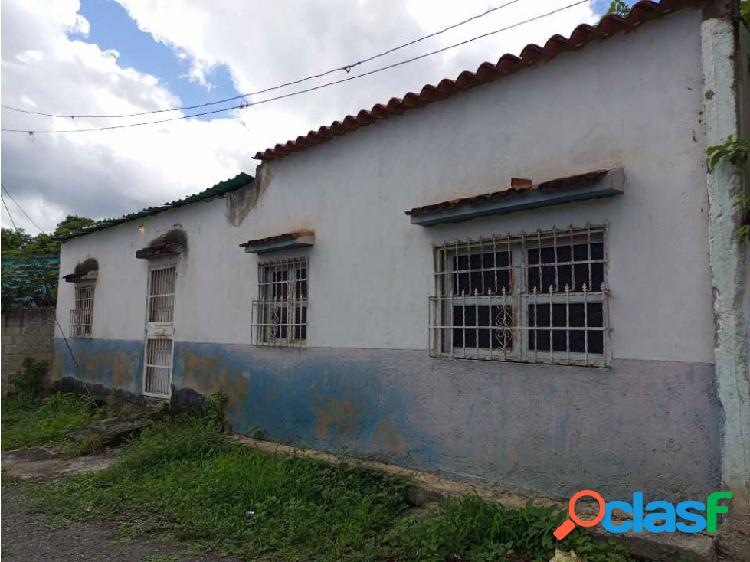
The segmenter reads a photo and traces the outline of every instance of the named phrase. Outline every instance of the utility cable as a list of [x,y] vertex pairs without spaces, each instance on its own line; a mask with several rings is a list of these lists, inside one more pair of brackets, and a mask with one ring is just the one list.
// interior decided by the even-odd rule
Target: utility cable
[[[34,226],[43,234],[43,229],[36,224],[26,212],[23,208],[15,199],[5,187],[4,184],[0,184],[1,188],[5,193],[13,202],[18,208],[24,216],[28,219],[30,223]],[[7,205],[6,208],[7,210]]]
[[327,76],[334,73],[343,71],[348,74],[354,68],[439,35],[481,18],[516,3],[522,0],[511,0],[503,4],[490,8],[483,12],[426,35],[399,45],[366,58],[342,66],[338,66],[316,74],[310,75],[260,90],[246,93],[227,98],[199,104],[125,114],[72,114],[54,113],[25,109],[3,104],[3,108],[20,113],[59,118],[124,118],[176,111],[186,111],[220,104],[269,92]]
[[215,114],[227,111],[246,108],[265,104],[319,90],[376,74],[439,54],[447,51],[502,32],[542,19],[571,8],[588,2],[588,0],[578,0],[578,1],[534,17],[526,19],[511,25],[478,35],[454,44],[385,66],[361,73],[300,90],[253,102],[243,103],[228,107],[198,113],[151,121],[101,127],[60,130],[36,130],[1,128],[3,132],[21,133],[30,135],[41,134],[62,134],[111,130],[152,125]]

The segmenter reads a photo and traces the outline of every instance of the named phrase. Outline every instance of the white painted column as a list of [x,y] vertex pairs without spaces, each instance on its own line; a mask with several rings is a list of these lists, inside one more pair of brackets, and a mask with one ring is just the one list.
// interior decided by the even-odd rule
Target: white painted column
[[[747,333],[743,307],[746,271],[745,244],[736,238],[735,231],[743,219],[736,203],[743,188],[741,171],[725,160],[706,174],[709,203],[709,245],[715,327],[714,349],[718,395],[723,408],[722,463],[721,471],[723,487],[733,492],[734,496],[727,524],[722,527],[722,549],[731,552],[731,560],[750,560],[750,536],[746,533],[750,526],[750,381],[748,377]],[[704,115],[707,146],[723,143],[730,134],[737,138],[740,132],[738,88],[738,73],[743,72],[739,60],[736,24],[728,17],[711,17],[702,22],[702,59],[704,79]]]

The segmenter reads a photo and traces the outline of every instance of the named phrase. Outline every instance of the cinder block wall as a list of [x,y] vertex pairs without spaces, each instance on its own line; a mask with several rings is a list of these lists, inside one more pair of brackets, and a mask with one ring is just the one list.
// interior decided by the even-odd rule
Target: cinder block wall
[[55,321],[55,308],[51,307],[44,308],[12,309],[2,311],[1,355],[2,359],[2,394],[6,393],[8,389],[8,378],[20,370],[25,357],[31,357],[35,359],[47,361],[51,366],[53,355],[53,341]]

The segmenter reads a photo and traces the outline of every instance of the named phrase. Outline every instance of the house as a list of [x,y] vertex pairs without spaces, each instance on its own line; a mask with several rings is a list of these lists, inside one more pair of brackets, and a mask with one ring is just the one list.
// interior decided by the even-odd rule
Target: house
[[125,217],[70,236],[63,244],[57,314],[64,335],[56,338],[54,375],[135,394],[177,399],[222,388],[229,394],[232,426],[242,433],[261,427],[269,439],[353,454],[560,498],[586,487],[617,498],[639,490],[659,499],[699,499],[719,488],[734,490],[736,502],[748,497],[750,404],[748,389],[744,245],[733,235],[742,214],[733,205],[744,181],[728,162],[707,171],[706,148],[750,130],[748,35],[731,16],[732,2],[665,0],[639,3],[626,19],[608,15],[596,26],[579,26],[568,40],[556,34],[543,46],[527,45],[520,58],[509,56],[349,117],[259,153],[256,177],[241,175],[194,197]]

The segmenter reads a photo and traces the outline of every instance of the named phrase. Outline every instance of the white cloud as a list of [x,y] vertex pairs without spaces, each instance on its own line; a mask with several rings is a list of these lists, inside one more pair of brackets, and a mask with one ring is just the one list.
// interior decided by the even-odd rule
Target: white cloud
[[[94,216],[113,215],[199,190],[241,170],[253,173],[255,163],[249,158],[254,152],[373,104],[455,75],[465,68],[473,69],[484,60],[496,61],[503,52],[518,52],[527,42],[541,42],[554,33],[569,33],[577,23],[592,21],[594,15],[586,3],[550,17],[392,71],[271,104],[255,106],[216,121],[185,121],[117,131],[29,137],[5,133],[2,138],[3,180],[32,215],[49,229],[62,213],[73,212]],[[306,0],[280,0],[272,2],[181,0],[119,0],[141,29],[175,50],[175,55],[191,62],[190,78],[210,87],[207,73],[217,65],[226,65],[239,92],[251,91],[361,59],[497,5],[503,1],[469,0],[460,3],[430,0],[375,0],[310,2]],[[69,31],[88,32],[88,22],[78,14],[77,0],[38,1],[3,0],[2,39],[3,103],[59,112],[125,113],[169,107],[181,103],[154,77],[119,65],[118,54],[66,36]],[[434,49],[567,5],[570,0],[524,0],[448,33],[352,70],[354,74]],[[70,119],[51,120],[3,111],[3,127],[71,128]],[[72,127],[107,125],[107,120],[76,120]]]
[[[152,204],[165,202],[205,188],[242,170],[253,172],[254,164],[246,151],[249,140],[247,128],[237,119],[230,117],[211,122],[185,121],[143,128],[64,135],[26,135],[2,133],[2,182],[38,224],[49,230],[68,212],[97,217],[115,216]],[[65,33],[74,26],[81,27],[77,1],[55,2],[53,11],[48,2],[4,1],[2,24],[2,95],[4,104],[64,113],[125,113],[166,108],[181,103],[155,77],[119,65],[117,52],[69,38]],[[53,119],[9,112],[3,110],[3,127],[27,129],[64,129],[112,124],[109,120]],[[16,222],[36,231],[9,201]],[[4,225],[9,219],[3,208]]]

